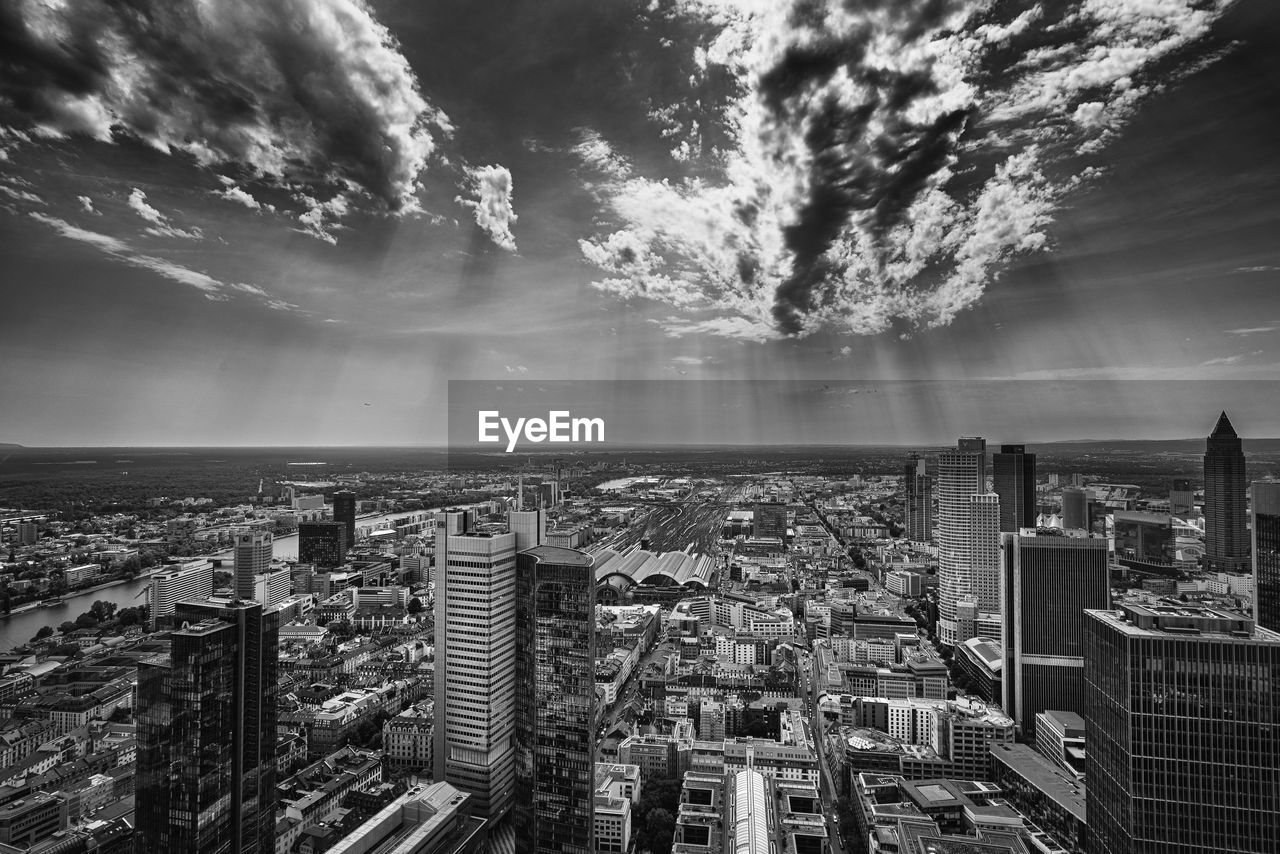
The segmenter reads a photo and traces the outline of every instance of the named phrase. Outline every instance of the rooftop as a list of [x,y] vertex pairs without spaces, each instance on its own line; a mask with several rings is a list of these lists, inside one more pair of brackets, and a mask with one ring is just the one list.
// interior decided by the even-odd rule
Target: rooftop
[[1068,811],[1081,822],[1085,822],[1086,810],[1086,786],[1042,756],[1029,745],[1013,743],[991,747],[992,757],[1044,793],[1060,807]]

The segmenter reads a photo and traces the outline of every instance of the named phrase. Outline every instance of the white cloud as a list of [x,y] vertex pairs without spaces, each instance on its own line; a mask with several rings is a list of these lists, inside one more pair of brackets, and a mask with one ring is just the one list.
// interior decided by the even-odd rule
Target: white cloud
[[150,205],[146,200],[146,194],[137,188],[133,188],[127,202],[130,207],[142,218],[153,225],[145,230],[152,235],[175,237],[185,239],[199,239],[204,236],[199,228],[184,230],[173,226],[165,215]]
[[491,165],[467,170],[472,190],[478,197],[474,200],[458,197],[457,202],[474,210],[476,224],[499,246],[513,253],[516,249],[515,240],[510,227],[518,218],[512,206],[512,177],[509,170],[499,165]]
[[650,104],[649,115],[675,137],[676,159],[693,158],[693,178],[640,178],[600,137],[585,137],[579,157],[594,169],[584,179],[606,206],[607,223],[580,245],[584,258],[602,271],[596,289],[619,298],[657,300],[700,316],[665,321],[668,334],[718,334],[758,340],[828,328],[859,334],[881,334],[903,321],[909,329],[946,324],[977,301],[1012,258],[1045,248],[1055,211],[1067,195],[1099,172],[1090,164],[1059,165],[1103,145],[1145,97],[1177,74],[1162,67],[1159,79],[1147,79],[1152,65],[1198,40],[1232,0],[1092,0],[1052,7],[1026,2],[1021,9],[977,0],[930,4],[852,4],[837,0],[802,3],[773,0],[679,0],[667,15],[690,17],[713,33],[696,48],[690,65],[705,75],[712,69],[734,76],[738,88],[713,118],[730,145],[701,160],[689,120],[675,105]]
[[264,205],[242,188],[230,183],[214,195],[253,210],[263,210],[274,211],[274,207],[270,205]]
[[1280,326],[1272,325],[1263,326],[1239,328],[1224,330],[1226,334],[1241,336],[1246,336],[1273,332],[1280,328]]
[[90,197],[84,195],[80,195],[76,197],[85,213],[93,215],[101,215],[95,208],[93,201]]

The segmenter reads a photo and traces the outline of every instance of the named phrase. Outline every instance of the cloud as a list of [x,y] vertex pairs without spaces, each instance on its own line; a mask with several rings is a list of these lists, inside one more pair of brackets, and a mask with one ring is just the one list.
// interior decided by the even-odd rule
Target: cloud
[[[707,36],[694,47],[695,74],[686,101],[702,97],[718,79],[727,95],[707,107],[697,126],[670,105],[652,104],[649,114],[671,134],[689,137],[678,153],[693,160],[671,177],[640,177],[602,138],[583,137],[578,157],[595,168],[589,186],[605,204],[603,227],[580,244],[583,256],[604,274],[593,286],[618,298],[659,300],[685,311],[714,312],[719,318],[666,321],[668,334],[713,333],[756,340],[811,333],[823,327],[865,335],[945,325],[977,301],[1013,258],[1047,247],[1054,213],[1072,191],[1099,171],[1085,159],[1122,128],[1141,100],[1191,67],[1184,48],[1203,37],[1232,0],[1084,0],[1081,4],[944,0],[915,4],[873,0],[855,5],[840,0],[681,0],[652,14],[682,19]],[[712,133],[725,141],[703,156],[698,140]]]
[[704,359],[700,357],[688,356],[675,356],[670,359],[673,364],[688,366],[699,366],[704,364]]
[[458,203],[474,210],[476,223],[498,246],[513,252],[517,249],[510,227],[518,218],[512,206],[512,176],[507,168],[497,165],[473,168],[467,171],[472,190],[477,196],[476,200],[457,198]]
[[270,205],[263,205],[249,193],[240,187],[231,184],[215,194],[220,197],[253,210],[263,210],[274,211],[274,207]]
[[514,367],[508,365],[504,365],[504,368],[507,373],[519,373],[521,374],[528,373],[528,368],[523,365],[518,365]]
[[1263,351],[1258,350],[1248,353],[1231,355],[1231,356],[1213,358],[1203,361],[1200,366],[1204,367],[1222,365],[1235,365],[1252,356],[1262,355]]
[[228,291],[243,293],[256,297],[270,308],[281,310],[298,310],[297,306],[279,300],[260,288],[251,284],[223,282],[206,273],[160,258],[140,252],[121,239],[73,225],[60,218],[32,211],[29,216],[53,229],[63,237],[88,245],[119,261],[136,268],[145,270],[172,281],[199,290],[211,301],[224,301],[230,298]]
[[1265,326],[1241,328],[1223,330],[1227,334],[1241,336],[1246,336],[1256,334],[1260,334],[1273,332],[1280,328],[1280,326],[1272,325]]
[[0,182],[0,193],[16,201],[42,205],[46,204],[44,199],[38,195],[28,190],[12,186],[6,183]]
[[364,0],[228,0],[213,4],[192,0],[77,0],[73,3],[16,0],[0,5],[0,31],[5,32],[5,49],[0,60],[0,96],[43,136],[81,135],[109,143],[128,135],[164,152],[183,152],[205,166],[234,163],[282,183],[328,183],[344,194],[370,198],[378,208],[395,211],[409,207],[438,139],[452,132],[448,118],[422,98],[411,68],[387,29],[375,19]]
[[79,195],[77,198],[83,210],[90,215],[101,215],[95,208],[93,201],[90,197],[83,195]]
[[132,209],[142,218],[153,225],[145,230],[150,234],[158,236],[167,236],[185,239],[199,239],[204,236],[199,228],[184,230],[173,226],[165,215],[153,207],[147,202],[145,192],[133,187],[127,202],[128,206]]
[[1244,266],[1236,268],[1231,272],[1238,273],[1254,273],[1265,272],[1280,271],[1280,266],[1266,265],[1260,265],[1256,266]]

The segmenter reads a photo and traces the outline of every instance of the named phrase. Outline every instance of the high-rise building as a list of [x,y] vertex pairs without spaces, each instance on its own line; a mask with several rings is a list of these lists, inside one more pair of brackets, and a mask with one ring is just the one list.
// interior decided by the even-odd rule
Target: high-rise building
[[1248,564],[1249,537],[1246,527],[1246,472],[1242,443],[1226,415],[1223,411],[1207,441],[1204,465],[1205,560],[1208,567],[1220,571],[1242,571]]
[[786,504],[779,502],[761,502],[754,505],[753,522],[753,535],[758,538],[776,538],[785,542],[787,530],[787,513]]
[[262,531],[241,532],[235,536],[233,590],[238,598],[246,600],[254,600],[255,578],[259,575],[269,572],[273,555],[273,538],[271,533]]
[[339,566],[345,562],[346,554],[350,545],[345,525],[335,521],[319,521],[315,522],[300,523],[298,531],[299,541],[298,546],[299,562],[313,564],[320,567],[331,568]]
[[284,601],[289,596],[291,588],[290,571],[286,568],[277,569],[254,577],[254,593],[253,600],[261,604],[268,609]]
[[348,547],[354,546],[356,539],[356,498],[355,493],[349,490],[339,490],[334,493],[332,498],[333,508],[333,520],[343,524],[346,529]]
[[1254,619],[1259,627],[1280,632],[1280,482],[1255,482],[1252,486],[1252,535]]
[[1062,710],[1083,714],[1083,686],[1085,610],[1107,608],[1110,603],[1110,578],[1108,541],[1101,537],[1075,537],[1037,533],[1033,528],[1017,534],[1003,533],[1004,574],[1002,600],[1003,696],[1005,709],[1026,736],[1034,735],[1036,715],[1046,710]]
[[957,635],[956,603],[972,595],[971,565],[974,542],[971,526],[971,499],[973,495],[986,493],[986,459],[985,440],[979,437],[966,437],[959,440],[956,449],[943,452],[939,458],[937,480],[938,501],[935,531],[938,547],[939,602],[939,638],[942,644],[953,646],[968,639]]
[[1171,515],[1165,514],[1156,514],[1137,511],[1116,510],[1113,514],[1114,550],[1117,562],[1126,568],[1149,574],[1177,575],[1177,571],[1174,567],[1175,542]]
[[1004,444],[992,458],[993,480],[993,492],[999,496],[1000,514],[1000,532],[1015,532],[1023,528],[1035,526],[1037,518],[1036,455],[1025,451],[1025,445]]
[[152,630],[167,623],[169,616],[173,614],[177,602],[186,599],[200,599],[213,595],[213,563],[206,559],[193,559],[185,562],[177,567],[163,570],[152,575],[148,587],[148,604]]
[[929,542],[933,535],[933,478],[928,472],[926,460],[913,453],[910,462],[904,467],[905,519],[905,533],[908,539],[917,542]]
[[1275,852],[1280,798],[1280,634],[1258,627],[1243,615],[1171,600],[1155,605],[1121,604],[1117,610],[1086,610],[1084,682],[1087,755],[1087,811],[1090,854],[1200,854],[1204,852]]
[[1086,490],[1077,486],[1071,486],[1062,488],[1062,525],[1065,530],[1087,530],[1089,526],[1089,496]]
[[1000,608],[1001,570],[1001,534],[1000,527],[1003,508],[997,495],[992,493],[974,495],[970,497],[969,531],[971,540],[970,555],[970,595],[976,600],[980,614],[997,614]]
[[1184,518],[1192,514],[1194,510],[1194,492],[1191,482],[1186,479],[1174,479],[1171,484],[1169,496],[1170,510],[1171,514],[1180,518]]
[[516,581],[515,778],[514,819],[518,832],[516,849],[523,854],[589,854],[592,850],[594,787],[593,724],[595,713],[595,600],[594,557],[579,551],[540,544],[517,555]]
[[490,533],[476,530],[473,511],[446,511],[437,522],[435,542],[435,733],[434,780],[448,782],[474,797],[474,812],[496,825],[510,809],[513,783],[512,740],[514,718],[516,553],[517,533]]
[[138,737],[135,815],[135,850],[141,854],[174,851],[196,854],[273,854],[275,841],[275,790],[276,706],[279,614],[258,603],[217,599],[177,602],[170,653],[142,661],[138,669],[137,705]]

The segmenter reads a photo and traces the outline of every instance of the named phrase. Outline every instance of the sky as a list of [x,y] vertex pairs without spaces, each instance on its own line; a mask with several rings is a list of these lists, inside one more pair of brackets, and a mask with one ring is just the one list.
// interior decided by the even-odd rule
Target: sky
[[[644,0],[548,0],[538,3],[387,0],[15,1],[0,8],[0,441],[36,446],[437,444],[446,437],[449,380],[648,380],[779,381],[797,390],[909,380],[901,407],[848,431],[869,443],[913,435],[928,443],[991,428],[1006,440],[1204,436],[1225,407],[1243,436],[1280,436],[1280,411],[1257,405],[1260,386],[1223,380],[1280,380],[1280,113],[1280,8],[1267,0],[927,0]],[[805,434],[822,394],[797,394],[788,406],[757,408],[733,423],[737,442],[770,442]],[[1016,406],[972,389],[1017,379]],[[697,384],[682,392],[664,394],[698,410]]]

